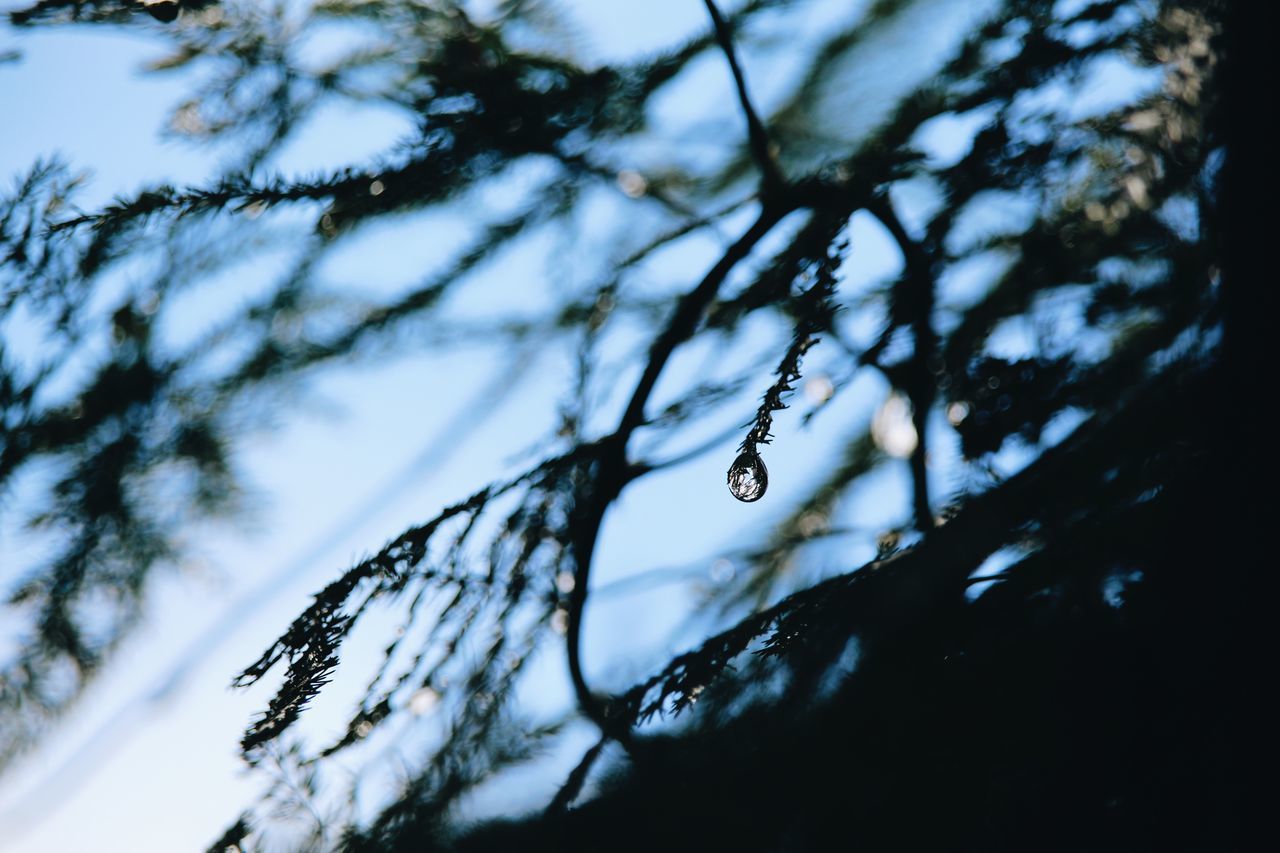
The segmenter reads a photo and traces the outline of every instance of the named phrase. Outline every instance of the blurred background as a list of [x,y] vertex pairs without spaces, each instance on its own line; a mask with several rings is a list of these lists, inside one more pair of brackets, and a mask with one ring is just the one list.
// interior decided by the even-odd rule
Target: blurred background
[[[0,31],[0,157],[5,241],[0,538],[4,683],[0,850],[202,850],[255,801],[283,825],[327,822],[305,809],[350,800],[341,820],[370,821],[443,737],[448,713],[471,700],[443,683],[398,692],[393,717],[351,718],[392,637],[420,637],[432,615],[405,622],[402,601],[372,604],[341,646],[341,665],[278,750],[248,768],[239,745],[247,724],[272,700],[276,675],[240,690],[229,685],[342,571],[445,508],[578,442],[609,434],[675,299],[695,284],[760,213],[757,178],[733,81],[702,2],[186,3],[172,24],[131,3],[2,4],[12,20]],[[904,232],[857,205],[839,221],[833,313],[773,425],[767,497],[742,504],[725,489],[725,474],[796,331],[790,286],[755,306],[751,287],[806,233],[806,213],[791,213],[729,276],[720,316],[672,359],[648,408],[657,425],[636,439],[632,456],[658,466],[628,487],[604,518],[582,640],[584,670],[599,689],[620,693],[714,632],[792,592],[918,542],[922,529],[917,464],[926,471],[925,509],[937,516],[1015,475],[1158,364],[1214,347],[1213,319],[1194,308],[1209,290],[1199,209],[1215,156],[1195,123],[1216,29],[1194,4],[800,0],[726,5],[748,85],[788,177],[873,168]],[[556,726],[536,757],[477,788],[458,808],[467,819],[542,808],[598,734],[575,710],[563,645],[566,611],[558,604],[512,691],[524,717]],[[433,55],[457,27],[474,27],[509,50],[484,69],[545,55],[582,72],[538,65],[520,90],[571,100],[614,68],[610,92],[644,91],[580,119],[568,107],[548,156],[517,101],[507,115],[468,111],[487,85],[459,55]],[[910,366],[925,345],[895,296],[907,235],[933,252],[937,389],[913,399]],[[325,788],[296,759],[364,726],[358,746],[324,761]],[[457,158],[438,177],[407,177],[409,165],[431,157],[443,126]],[[1028,553],[1025,543],[1006,543],[971,568],[974,576],[995,575]],[[555,563],[545,578],[567,596],[575,577]],[[493,149],[458,130],[479,114]],[[1107,574],[1114,601],[1140,571]],[[48,234],[45,226],[103,212],[110,216]],[[1072,227],[1079,245],[1042,245]],[[1114,376],[1100,366],[1140,364]]]

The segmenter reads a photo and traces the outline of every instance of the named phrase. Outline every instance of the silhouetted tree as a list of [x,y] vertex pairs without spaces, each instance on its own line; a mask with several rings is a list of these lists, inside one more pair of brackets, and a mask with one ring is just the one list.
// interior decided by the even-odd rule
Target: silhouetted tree
[[[150,188],[95,211],[75,208],[76,175],[61,162],[37,163],[0,204],[0,312],[40,322],[41,363],[0,362],[0,484],[36,466],[54,472],[29,523],[55,534],[59,550],[8,595],[26,630],[0,677],[0,756],[11,757],[68,705],[139,612],[147,574],[172,559],[184,524],[234,507],[238,479],[227,459],[238,434],[310,370],[405,347],[444,347],[475,336],[576,352],[560,426],[525,472],[478,489],[339,574],[235,683],[282,677],[277,694],[244,734],[243,754],[281,777],[271,801],[253,806],[212,849],[270,847],[272,802],[321,798],[326,762],[429,704],[447,723],[372,817],[315,808],[303,848],[396,849],[1223,849],[1239,842],[1238,712],[1227,666],[1243,567],[1222,544],[1239,519],[1233,416],[1240,404],[1222,361],[1224,261],[1220,193],[1224,146],[1219,91],[1224,3],[1190,0],[885,0],[853,5],[753,0],[722,10],[709,0],[704,33],[647,60],[611,65],[578,60],[555,3],[331,0],[310,5],[42,1],[9,16],[19,26],[106,22],[158,28],[174,51],[156,67],[203,66],[202,86],[174,112],[174,134],[235,141],[237,157],[207,186]],[[740,569],[707,599],[722,629],[625,692],[592,687],[581,668],[582,625],[603,518],[634,482],[707,453],[722,454],[734,495],[755,501],[769,485],[762,454],[805,375],[809,408],[788,427],[787,440],[864,371],[880,375],[893,393],[834,446],[813,449],[831,462],[756,538],[726,552]],[[476,226],[450,263],[387,303],[324,284],[318,263],[364,226],[409,211],[464,202],[520,176],[518,206]],[[514,696],[535,651],[563,641],[577,709],[600,734],[542,813],[466,825],[456,806],[481,783],[549,748],[570,720],[533,718]],[[488,263],[543,233],[565,235],[617,218],[590,250],[600,276],[565,275],[546,289],[557,303],[537,316],[493,315],[470,326],[437,322],[441,307]],[[414,118],[416,133],[376,160],[301,179],[271,172],[272,156],[318,106],[348,99],[392,104]],[[150,331],[182,289],[287,238],[297,246],[290,269],[257,301],[180,353],[158,348]],[[378,606],[404,618],[340,739],[316,751],[285,735],[340,662],[342,640]],[[655,122],[655,106],[711,59],[727,70],[736,111],[709,154]],[[870,475],[905,464],[912,492],[897,527],[871,532],[879,551],[869,563],[852,556],[841,502]],[[902,262],[889,279],[842,288],[860,258],[853,222],[888,235]],[[707,269],[640,285],[646,263],[680,242],[710,238],[724,244]],[[89,307],[112,271],[143,259],[142,272],[101,321]],[[350,34],[351,49],[321,67],[306,57],[304,40],[333,25]],[[662,378],[675,355],[692,348],[726,354],[691,379]],[[758,107],[752,68],[783,56],[796,64]],[[804,56],[787,49],[815,9],[830,19]],[[963,477],[941,484],[930,457],[955,446]],[[44,391],[74,361],[73,391]],[[939,14],[968,30],[936,41]]]

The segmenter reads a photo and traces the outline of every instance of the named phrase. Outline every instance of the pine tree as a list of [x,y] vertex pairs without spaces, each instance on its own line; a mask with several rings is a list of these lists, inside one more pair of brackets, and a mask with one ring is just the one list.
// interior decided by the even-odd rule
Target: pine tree
[[[289,838],[302,849],[830,849],[831,842],[874,849],[1219,849],[1239,820],[1229,672],[1242,568],[1221,543],[1238,518],[1232,425],[1235,385],[1222,354],[1230,261],[1221,232],[1223,3],[1192,0],[812,3],[752,0],[723,9],[705,0],[706,28],[692,40],[642,60],[603,65],[578,58],[564,12],[550,1],[324,0],[316,5],[44,0],[9,14],[15,27],[116,24],[150,28],[173,49],[156,68],[200,67],[204,83],[174,112],[174,131],[198,141],[231,141],[237,154],[217,179],[199,187],[152,186],[98,210],[77,208],[77,172],[56,160],[35,164],[0,202],[0,321],[35,317],[44,336],[38,365],[0,354],[0,485],[40,466],[56,472],[27,523],[50,533],[59,550],[7,594],[23,636],[0,673],[0,761],[29,745],[72,703],[145,606],[146,577],[175,558],[185,525],[235,508],[242,476],[228,460],[247,420],[267,416],[302,378],[327,366],[474,336],[574,353],[560,425],[527,468],[459,499],[336,575],[235,684],[279,680],[274,698],[243,734],[243,756],[280,779],[211,849],[266,849]],[[821,471],[753,540],[725,550],[738,570],[706,600],[720,630],[625,691],[592,685],[581,662],[601,525],[629,487],[716,453],[739,500],[768,499],[770,443],[802,442],[836,396],[870,374],[891,393],[832,446],[811,449]],[[491,220],[475,213],[471,241],[415,287],[382,304],[323,286],[319,264],[364,227],[418,210],[466,206],[487,188],[511,185],[522,168],[520,205]],[[534,318],[493,313],[472,329],[441,323],[442,308],[491,264],[546,233],[575,241],[601,272],[544,285],[557,302]],[[388,104],[414,117],[416,132],[384,156],[325,175],[282,175],[272,159],[318,108],[350,99]],[[261,299],[181,353],[159,347],[151,332],[183,288],[283,239],[296,246],[291,267]],[[336,801],[326,767],[417,714],[443,724],[402,785],[370,815],[315,806]],[[599,737],[539,813],[467,824],[459,807],[485,782],[550,750],[574,720],[589,720]],[[386,655],[336,742],[307,745],[291,729],[340,664],[344,638],[370,620],[388,622]],[[713,62],[734,112],[713,120],[711,155],[660,125],[661,101]],[[533,717],[516,693],[537,653],[563,646],[576,705],[565,718]],[[905,468],[911,489],[896,525],[850,536],[849,495],[878,475]],[[857,222],[890,241],[901,261],[887,279],[849,286],[861,262]],[[662,252],[698,239],[722,241],[707,269],[643,281]],[[115,270],[142,260],[146,272],[102,320],[93,300]],[[333,26],[351,35],[351,50],[319,67],[301,49],[308,37]],[[302,802],[313,817],[302,841],[271,819],[281,801]],[[676,383],[667,367],[692,350],[735,353]],[[45,390],[85,351],[102,353],[69,396]],[[940,46],[912,41],[939,14],[968,28]],[[788,49],[815,10],[831,18],[805,56]],[[1110,100],[1094,97],[1123,73],[1146,82]],[[960,475],[941,482],[935,460],[951,451]],[[762,85],[781,56],[799,69]],[[615,216],[595,243],[585,222]]]

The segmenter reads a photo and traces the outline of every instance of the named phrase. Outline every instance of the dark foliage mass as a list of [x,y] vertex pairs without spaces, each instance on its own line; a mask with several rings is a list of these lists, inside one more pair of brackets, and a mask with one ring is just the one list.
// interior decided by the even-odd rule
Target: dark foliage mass
[[[153,186],[93,211],[77,207],[78,174],[55,160],[34,165],[0,201],[0,318],[39,322],[40,359],[0,358],[0,487],[35,479],[41,498],[11,512],[57,546],[5,590],[20,638],[0,670],[0,760],[12,758],[70,706],[146,604],[147,576],[180,558],[184,529],[236,506],[235,443],[315,371],[380,355],[476,340],[573,352],[560,428],[525,471],[478,489],[339,574],[234,683],[280,682],[241,742],[246,759],[282,780],[211,849],[487,850],[820,849],[1228,849],[1239,820],[1234,672],[1236,595],[1246,570],[1223,540],[1238,522],[1239,400],[1231,360],[1233,264],[1222,229],[1224,4],[1205,0],[884,0],[853,4],[766,0],[706,7],[706,31],[655,56],[607,65],[581,59],[558,4],[325,0],[316,4],[41,2],[11,13],[14,28],[85,23],[150,27],[172,47],[155,69],[198,68],[199,88],[173,112],[172,133],[235,151],[218,176],[200,187]],[[724,553],[739,569],[706,602],[717,631],[626,691],[593,688],[581,668],[582,624],[604,517],[634,482],[712,452],[741,470],[825,411],[829,400],[869,373],[890,389],[881,409],[820,451],[830,462],[753,540]],[[443,267],[384,303],[322,279],[321,262],[372,223],[448,204],[471,210],[472,236]],[[442,321],[447,304],[491,263],[543,234],[574,235],[605,199],[619,222],[605,241],[587,247],[599,274],[542,278],[556,304],[540,313]],[[281,175],[273,158],[321,105],[373,101],[409,115],[416,130],[385,155],[323,175]],[[292,266],[257,300],[178,351],[156,345],[152,333],[177,295],[235,262],[287,242]],[[329,763],[421,713],[428,698],[441,735],[423,741],[400,788],[363,814],[323,780]],[[389,611],[401,622],[339,740],[306,747],[292,729],[341,663],[344,638]],[[471,823],[459,818],[480,784],[537,758],[585,719],[600,736],[539,812]],[[896,465],[910,471],[910,497],[895,525],[868,532],[876,558],[853,557],[843,508],[857,487]],[[713,64],[731,110],[707,118],[715,155],[667,132],[654,105]],[[563,642],[577,706],[563,718],[534,717],[516,695],[538,651]],[[776,337],[674,389],[662,375],[677,353],[702,344],[724,352],[769,326]],[[890,278],[854,288],[854,222],[869,222],[901,258]],[[650,261],[697,238],[721,241],[717,258],[676,281],[639,283]],[[474,198],[533,164],[514,209],[490,218]],[[318,65],[304,40],[334,26],[352,47]],[[782,57],[797,67],[757,102],[752,71]],[[99,292],[125,264],[138,273],[103,316]],[[801,56],[790,43],[816,9],[829,21]],[[802,382],[815,382],[805,413],[785,415]],[[620,364],[610,354],[638,328],[645,338]],[[927,30],[935,17],[967,28],[940,40]],[[941,483],[935,462],[950,451],[960,475]],[[308,816],[302,841],[280,813]],[[736,429],[698,445],[727,416]]]

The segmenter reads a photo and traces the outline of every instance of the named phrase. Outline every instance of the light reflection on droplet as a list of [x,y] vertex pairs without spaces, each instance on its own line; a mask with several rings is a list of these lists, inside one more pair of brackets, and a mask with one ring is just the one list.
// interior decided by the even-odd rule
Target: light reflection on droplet
[[873,417],[871,427],[871,435],[876,444],[890,456],[901,458],[909,457],[918,445],[918,437],[911,419],[911,406],[904,396],[895,393],[890,395]]
[[630,198],[638,198],[644,195],[648,187],[648,182],[643,176],[634,170],[625,169],[618,172],[617,177],[617,183],[622,192]]
[[568,627],[568,612],[562,608],[558,608],[553,613],[551,619],[551,628],[558,634],[563,635],[567,633]]
[[812,403],[816,405],[824,403],[831,398],[834,393],[834,386],[830,378],[824,374],[818,374],[808,379],[803,388],[806,398]]
[[375,197],[381,195],[385,190],[385,184],[380,180],[375,179],[369,186],[369,194]]
[[743,502],[753,502],[760,499],[765,493],[768,483],[768,473],[763,461],[758,454],[751,450],[741,452],[730,468],[727,475],[727,482],[730,490],[734,497]]
[[720,558],[713,561],[709,569],[709,575],[710,579],[713,583],[720,584],[725,583],[733,579],[736,573],[736,570],[732,561],[726,558]]
[[430,687],[422,687],[413,693],[408,702],[411,713],[419,716],[428,713],[436,707],[440,698],[439,694]]
[[969,405],[961,400],[950,404],[946,411],[947,419],[951,425],[956,426],[962,423],[969,413]]
[[827,518],[823,513],[815,511],[810,511],[801,515],[797,522],[797,529],[801,536],[808,538],[814,537],[825,530],[827,526]]
[[566,594],[572,592],[575,587],[575,579],[573,573],[568,571],[562,571],[557,574],[555,580],[556,587],[561,593]]

